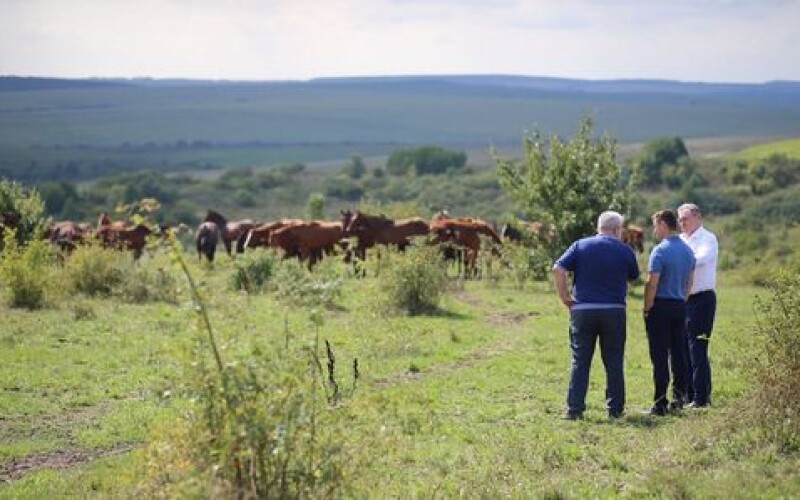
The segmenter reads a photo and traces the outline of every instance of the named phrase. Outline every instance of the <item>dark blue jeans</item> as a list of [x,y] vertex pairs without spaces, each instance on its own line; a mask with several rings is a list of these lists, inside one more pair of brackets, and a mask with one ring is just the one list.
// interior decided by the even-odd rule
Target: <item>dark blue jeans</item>
[[651,362],[653,367],[654,391],[654,405],[666,409],[668,404],[667,391],[670,381],[670,370],[672,374],[673,399],[682,402],[688,401],[688,367],[685,336],[686,314],[686,303],[682,300],[660,299],[656,298],[654,304],[645,319]]
[[716,296],[714,291],[705,291],[690,296],[687,302],[687,319],[686,338],[688,350],[688,372],[690,377],[689,398],[699,405],[705,405],[710,402],[711,386],[711,370],[708,355],[708,348],[716,310]]
[[601,355],[606,374],[606,402],[608,413],[621,414],[625,404],[625,388],[623,363],[626,338],[626,313],[624,308],[571,310],[570,315],[570,342],[572,354],[571,372],[567,398],[568,413],[582,414],[585,409],[585,399],[588,388],[590,370],[596,343],[599,338]]

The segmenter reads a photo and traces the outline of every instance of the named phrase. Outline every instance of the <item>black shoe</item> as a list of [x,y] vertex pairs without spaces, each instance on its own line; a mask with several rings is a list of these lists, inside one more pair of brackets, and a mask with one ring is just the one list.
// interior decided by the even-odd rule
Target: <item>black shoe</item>
[[577,420],[582,420],[583,418],[583,414],[581,413],[567,411],[563,414],[562,419],[563,420],[568,420],[572,421]]
[[684,407],[683,401],[679,400],[674,400],[668,404],[668,409],[671,411],[679,411],[683,409]]
[[615,410],[609,410],[608,415],[609,419],[618,419],[623,417],[624,415],[624,410],[619,410],[613,411]]
[[666,405],[655,405],[650,408],[649,413],[650,415],[657,416],[665,416],[667,413],[667,409]]

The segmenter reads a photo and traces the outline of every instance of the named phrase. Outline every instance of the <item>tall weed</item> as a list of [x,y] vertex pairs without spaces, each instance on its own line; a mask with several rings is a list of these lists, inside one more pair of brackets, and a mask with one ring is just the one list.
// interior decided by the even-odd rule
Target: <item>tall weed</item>
[[779,271],[767,287],[770,294],[766,297],[757,297],[755,304],[758,334],[763,338],[763,352],[758,358],[757,381],[751,408],[757,427],[764,436],[785,451],[800,451],[800,386],[797,382],[800,378],[800,273]]
[[[275,351],[275,346],[255,344],[225,351],[229,354],[245,351],[241,358],[223,361],[202,297],[179,250],[173,250],[188,281],[205,341],[201,347],[208,347],[212,357],[202,350],[195,353],[187,371],[187,386],[194,398],[192,408],[173,430],[160,436],[150,444],[148,478],[142,490],[144,494],[168,491],[184,494],[228,498],[307,498],[330,497],[344,490],[346,458],[341,421],[332,409],[333,396],[324,382],[324,372],[316,344],[295,350]],[[329,349],[329,380],[333,378],[333,356]]]
[[248,293],[258,293],[265,290],[274,276],[279,265],[279,258],[274,251],[266,251],[259,248],[254,251],[246,253],[238,258],[235,263],[235,270],[229,280],[231,288],[238,291],[242,290]]

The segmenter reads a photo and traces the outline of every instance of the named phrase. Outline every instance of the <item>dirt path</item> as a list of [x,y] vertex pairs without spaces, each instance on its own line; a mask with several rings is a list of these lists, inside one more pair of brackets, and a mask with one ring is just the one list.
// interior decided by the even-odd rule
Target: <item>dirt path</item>
[[16,480],[28,473],[43,469],[65,469],[104,457],[117,455],[128,452],[135,448],[138,444],[128,443],[121,443],[111,447],[89,450],[68,449],[64,450],[57,450],[44,453],[15,458],[0,465],[0,481],[7,482]]

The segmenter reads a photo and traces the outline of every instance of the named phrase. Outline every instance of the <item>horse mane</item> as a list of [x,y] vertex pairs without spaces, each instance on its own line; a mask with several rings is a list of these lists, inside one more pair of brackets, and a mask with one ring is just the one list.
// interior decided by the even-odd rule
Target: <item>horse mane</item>
[[227,219],[218,212],[214,211],[215,210],[208,209],[204,222],[213,222],[220,226],[224,227],[227,223]]

